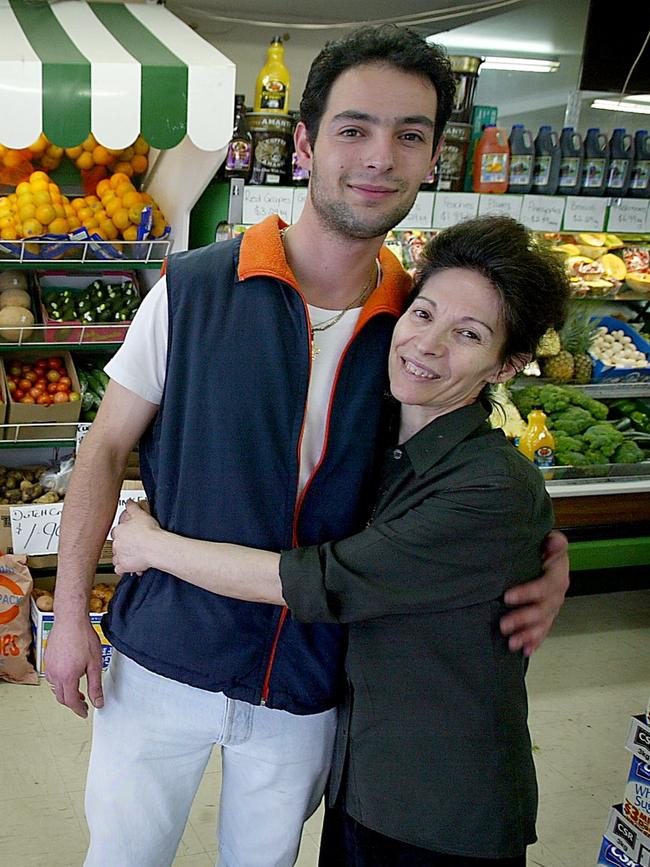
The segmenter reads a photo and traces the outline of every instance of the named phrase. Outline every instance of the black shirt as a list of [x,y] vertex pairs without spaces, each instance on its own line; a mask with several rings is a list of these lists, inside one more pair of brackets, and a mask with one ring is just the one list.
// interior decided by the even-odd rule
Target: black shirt
[[487,425],[490,405],[479,402],[435,419],[405,443],[387,451],[374,516],[367,528],[346,540],[283,552],[280,569],[284,596],[296,620],[350,623],[346,666],[350,687],[348,706],[341,715],[332,779],[334,798],[347,755],[345,808],[358,822],[380,833],[437,851],[484,858],[517,857],[534,838],[537,791],[526,719],[525,661],[521,653],[511,653],[499,629],[505,589],[541,574],[541,546],[554,521],[541,473],[498,432]]

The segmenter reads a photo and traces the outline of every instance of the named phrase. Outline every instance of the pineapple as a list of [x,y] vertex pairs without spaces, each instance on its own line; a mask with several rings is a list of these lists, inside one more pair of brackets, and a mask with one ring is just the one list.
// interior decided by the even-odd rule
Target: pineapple
[[551,357],[543,359],[542,368],[542,375],[547,378],[556,382],[567,382],[572,380],[574,376],[574,356],[566,350],[562,349],[558,354]]
[[560,337],[557,331],[550,327],[542,336],[538,342],[535,354],[537,358],[548,358],[557,355],[561,349]]
[[573,378],[577,383],[584,384],[591,382],[593,363],[588,351],[597,333],[596,325],[592,322],[589,310],[579,303],[573,306],[561,331],[560,336],[563,349],[571,353],[574,360],[574,367]]

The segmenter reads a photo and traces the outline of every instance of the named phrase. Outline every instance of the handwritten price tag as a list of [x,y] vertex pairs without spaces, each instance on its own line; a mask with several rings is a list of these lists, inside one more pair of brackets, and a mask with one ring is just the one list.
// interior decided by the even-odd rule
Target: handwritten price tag
[[77,426],[76,440],[75,453],[78,452],[81,443],[83,439],[90,429],[91,425],[90,423],[78,423]]
[[434,203],[435,193],[427,191],[421,191],[417,195],[413,206],[411,210],[396,227],[397,229],[420,228],[430,228],[432,224],[432,219]]
[[294,189],[290,187],[279,187],[273,188],[261,186],[253,186],[244,188],[242,223],[247,224],[254,224],[272,214],[278,214],[284,222],[291,223],[292,213]]
[[[63,509],[63,502],[48,504],[30,504],[23,506],[11,506],[10,511],[10,519],[13,551],[17,554],[24,553],[30,555],[54,554],[58,552],[61,513]],[[147,498],[144,490],[121,490],[117,509],[111,528],[116,524],[129,499],[139,500]]]
[[520,216],[521,222],[531,230],[545,232],[558,232],[561,227],[565,204],[565,197],[557,197],[525,194]]
[[523,203],[523,196],[519,195],[480,195],[478,216],[488,215],[507,216],[519,221]]
[[479,193],[449,193],[437,192],[435,200],[433,222],[434,228],[444,228],[454,225],[464,220],[476,217],[479,203]]
[[291,223],[295,223],[299,217],[303,209],[307,197],[308,191],[306,187],[298,187],[294,189]]
[[598,198],[571,196],[566,199],[563,228],[570,231],[602,231],[604,226],[607,198]]
[[611,199],[607,229],[612,232],[625,232],[642,233],[647,231],[647,222],[649,210],[649,201],[641,199]]

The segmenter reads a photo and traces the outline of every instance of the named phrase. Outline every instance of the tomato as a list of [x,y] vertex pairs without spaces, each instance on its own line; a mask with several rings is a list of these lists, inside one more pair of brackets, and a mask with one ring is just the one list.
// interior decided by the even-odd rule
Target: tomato
[[20,389],[26,392],[32,387],[32,382],[28,379],[24,378],[19,380],[18,385]]
[[26,395],[20,399],[20,403],[25,404],[35,404],[35,399],[29,395]]
[[14,363],[10,366],[9,371],[10,369],[10,374],[15,377],[20,377],[20,376],[22,372],[22,367],[18,364]]
[[69,402],[69,397],[67,392],[58,392],[53,395],[53,402],[58,403]]
[[58,382],[62,374],[57,370],[51,369],[47,371],[46,377],[49,382]]
[[48,365],[47,360],[43,359],[39,359],[34,365],[34,369],[38,371],[41,370],[45,371],[47,369]]
[[35,383],[38,378],[38,376],[36,372],[32,370],[29,371],[24,374],[24,378],[29,380],[30,382]]
[[51,368],[61,368],[64,366],[63,357],[51,357],[47,359],[47,365]]
[[10,374],[6,376],[8,384],[10,382],[11,382],[15,384],[20,377]]
[[24,396],[25,392],[22,390],[18,388],[17,388],[13,391],[12,396],[12,398],[16,401],[20,401]]
[[63,384],[67,387],[70,388],[72,384],[70,377],[66,375],[62,375],[59,381],[59,384]]
[[8,390],[13,393],[17,388],[16,382],[12,380],[11,380],[7,382]]
[[60,381],[56,383],[55,382],[57,392],[62,392],[69,393],[69,386]]
[[39,387],[34,387],[29,390],[29,395],[35,399],[36,400],[42,393],[43,395],[43,389]]
[[48,394],[41,394],[36,401],[38,405],[48,406],[52,404],[52,397]]
[[49,382],[47,386],[47,392],[51,395],[55,394],[57,391],[57,383],[53,382]]
[[71,391],[69,394],[69,401],[71,402],[75,402],[80,401],[81,397],[80,393],[75,391]]
[[39,377],[36,381],[35,386],[41,386],[44,390],[47,386],[48,382],[46,378],[44,377]]
[[21,372],[24,374],[31,371],[32,370],[32,366],[28,364],[22,364],[21,367]]

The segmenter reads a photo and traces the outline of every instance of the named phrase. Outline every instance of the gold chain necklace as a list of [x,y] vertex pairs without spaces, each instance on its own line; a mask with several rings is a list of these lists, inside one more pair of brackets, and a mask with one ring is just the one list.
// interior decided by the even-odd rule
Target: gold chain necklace
[[[345,313],[349,311],[354,307],[363,305],[373,286],[377,282],[376,269],[376,265],[374,262],[372,271],[367,281],[364,285],[361,291],[346,307],[339,311],[331,318],[315,325],[311,325],[310,330],[311,352],[312,362],[321,351],[316,342],[314,336],[316,332],[323,332],[334,326],[341,320]],[[285,238],[288,227],[280,228],[280,237],[284,247]]]

